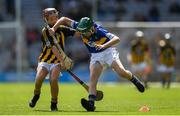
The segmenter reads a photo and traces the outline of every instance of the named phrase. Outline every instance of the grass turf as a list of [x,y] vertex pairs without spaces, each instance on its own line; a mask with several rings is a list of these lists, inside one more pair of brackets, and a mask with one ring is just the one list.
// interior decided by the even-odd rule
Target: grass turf
[[[80,99],[87,96],[87,92],[78,84],[59,84],[60,89],[59,90],[59,102],[58,106],[59,110],[58,112],[50,112],[50,89],[48,83],[44,83],[42,89],[41,96],[35,108],[29,108],[28,102],[32,97],[33,95],[34,83],[0,83],[0,114],[7,115],[37,115],[35,114],[42,115],[60,115],[58,114],[65,115],[121,115],[119,114],[128,115],[169,115],[173,114],[176,115],[180,115],[180,85],[176,86],[169,89],[164,89],[160,87],[150,86],[150,89],[146,90],[145,93],[139,93],[132,84],[126,84],[122,83],[116,84],[101,84],[97,87],[104,92],[104,98],[101,102],[96,102],[96,112],[86,112],[82,107],[80,103]],[[142,105],[146,105],[150,107],[150,111],[145,113],[137,111]]]

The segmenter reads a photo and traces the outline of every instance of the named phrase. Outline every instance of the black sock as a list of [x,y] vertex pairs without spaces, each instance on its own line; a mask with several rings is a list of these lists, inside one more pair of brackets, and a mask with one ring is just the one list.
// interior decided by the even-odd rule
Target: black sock
[[52,102],[51,100],[51,105],[57,105],[57,102]]
[[40,94],[35,94],[34,97],[39,98]]
[[96,96],[92,94],[91,94],[87,97],[89,98],[89,102],[91,106],[94,106],[94,101],[96,100]]
[[57,103],[57,98],[51,98],[51,103]]
[[88,96],[90,102],[91,101],[95,101],[96,97],[95,95],[91,94]]
[[38,100],[40,96],[40,94],[35,94],[32,100],[34,102]]
[[162,86],[164,89],[166,81],[163,77],[162,79]]
[[135,84],[140,81],[138,79],[135,75],[132,75],[132,79],[130,79],[131,82]]
[[57,102],[52,102],[51,100],[51,107],[57,107]]
[[57,102],[52,102],[51,100],[51,106],[50,107],[52,111],[54,111],[58,110],[57,107]]

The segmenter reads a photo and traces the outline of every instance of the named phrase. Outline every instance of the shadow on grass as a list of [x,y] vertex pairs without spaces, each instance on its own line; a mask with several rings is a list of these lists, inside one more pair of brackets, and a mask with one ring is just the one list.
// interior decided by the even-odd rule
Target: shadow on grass
[[56,111],[44,110],[35,110],[33,111],[42,112],[87,112],[85,111],[72,111],[68,110],[70,111],[60,110]]
[[[86,112],[88,111],[84,111],[80,110],[82,111],[74,110],[57,110],[59,111],[54,111],[55,112]],[[33,111],[40,112],[53,112],[53,111],[47,110],[35,110]],[[121,112],[119,111],[102,111],[98,110],[100,111],[93,111],[96,112]]]

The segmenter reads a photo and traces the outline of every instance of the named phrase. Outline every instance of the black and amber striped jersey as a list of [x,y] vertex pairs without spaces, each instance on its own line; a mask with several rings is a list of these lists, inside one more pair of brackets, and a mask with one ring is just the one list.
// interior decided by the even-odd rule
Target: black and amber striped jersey
[[166,45],[160,48],[160,54],[159,55],[160,59],[160,63],[166,65],[166,66],[170,66],[170,67],[174,65],[175,61],[175,54],[176,56],[175,48],[173,46],[169,45]]
[[146,40],[133,40],[131,43],[131,53],[130,51],[131,55],[132,61],[133,64],[137,64],[145,61],[145,56],[148,51],[149,47],[148,49],[148,44],[144,41]]
[[[59,61],[56,57],[54,53],[52,51],[52,47],[54,44],[53,38],[49,35],[48,29],[44,27],[42,30],[41,38],[42,44],[42,48],[41,53],[39,57],[39,62],[47,62],[48,64],[53,63],[59,63]],[[75,32],[75,30],[65,26],[62,25],[58,27],[55,33],[55,36],[59,45],[60,45],[63,50],[64,50],[65,44],[65,38],[68,36],[73,36]]]

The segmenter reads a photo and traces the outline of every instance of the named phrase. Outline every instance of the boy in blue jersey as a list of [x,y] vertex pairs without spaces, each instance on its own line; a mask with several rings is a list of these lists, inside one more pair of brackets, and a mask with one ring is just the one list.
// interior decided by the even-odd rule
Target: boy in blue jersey
[[144,92],[144,87],[142,83],[129,71],[124,68],[119,58],[119,54],[117,50],[112,46],[118,43],[119,43],[120,39],[115,35],[109,32],[103,28],[99,25],[95,23],[92,19],[87,17],[81,18],[82,19],[78,22],[75,21],[66,17],[61,17],[54,26],[50,29],[49,28],[49,33],[53,35],[59,25],[64,25],[69,26],[75,29],[79,32],[84,44],[85,44],[91,54],[90,67],[90,76],[89,89],[89,93],[88,100],[82,98],[81,101],[82,106],[88,111],[94,111],[95,109],[96,90],[98,79],[100,76],[103,69],[104,64],[106,64],[111,67],[114,71],[116,71],[119,76],[127,79],[131,81],[137,88],[140,92]]

